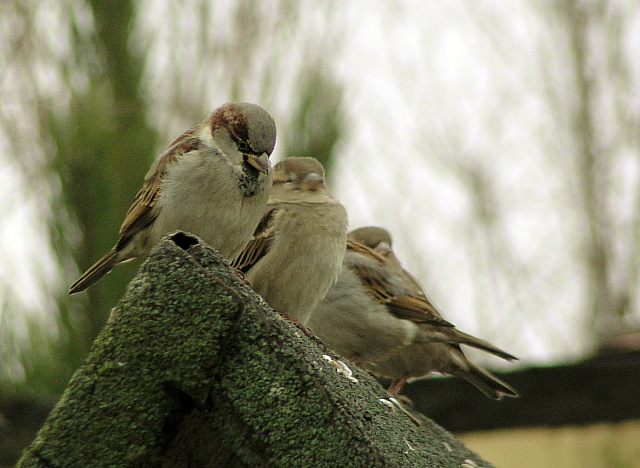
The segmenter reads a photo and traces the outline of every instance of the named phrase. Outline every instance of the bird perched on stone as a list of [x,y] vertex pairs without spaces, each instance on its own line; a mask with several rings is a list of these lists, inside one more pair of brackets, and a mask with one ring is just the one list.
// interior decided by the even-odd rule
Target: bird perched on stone
[[232,262],[233,266],[243,273],[252,286],[272,308],[297,320],[304,326],[308,321],[311,313],[337,279],[345,252],[348,220],[346,210],[326,189],[323,167],[315,158],[286,158],[274,167],[273,188],[266,211],[253,238],[238,257]]
[[119,238],[115,246],[85,272],[70,288],[69,294],[81,292],[93,284],[119,263],[148,254],[152,247],[159,243],[162,237],[176,230],[188,231],[200,237],[208,244],[218,250],[223,257],[231,259],[237,255],[250,239],[264,212],[272,186],[272,171],[269,157],[274,149],[276,138],[276,126],[270,114],[258,105],[247,103],[227,103],[213,111],[203,122],[175,139],[153,163],[120,228]]
[[394,379],[388,391],[397,395],[408,380],[423,378],[434,372],[448,373],[464,378],[490,398],[499,399],[504,396],[517,397],[518,391],[468,360],[459,345],[464,344],[509,360],[516,358],[485,341],[462,332],[446,321],[428,298],[415,278],[404,269],[391,248],[392,243],[389,231],[376,227],[365,227],[349,232],[347,251],[339,279],[313,313],[309,326],[328,346],[376,375]]

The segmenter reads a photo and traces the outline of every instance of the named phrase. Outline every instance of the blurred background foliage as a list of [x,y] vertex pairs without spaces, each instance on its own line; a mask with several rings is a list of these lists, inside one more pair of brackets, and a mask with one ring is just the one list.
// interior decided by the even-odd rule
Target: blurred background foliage
[[275,160],[292,155],[318,157],[327,169],[334,190],[348,207],[353,227],[373,223],[391,227],[399,253],[453,323],[523,357],[525,362],[575,359],[595,351],[614,336],[638,329],[638,253],[640,246],[640,15],[636,1],[556,0],[529,2],[380,2],[374,9],[366,2],[257,1],[9,0],[0,2],[1,93],[0,132],[2,225],[0,328],[0,393],[13,389],[41,398],[59,395],[140,264],[119,267],[83,295],[68,297],[65,290],[80,272],[114,244],[122,218],[154,157],[174,138],[224,102],[238,100],[258,102],[273,114],[279,129]]

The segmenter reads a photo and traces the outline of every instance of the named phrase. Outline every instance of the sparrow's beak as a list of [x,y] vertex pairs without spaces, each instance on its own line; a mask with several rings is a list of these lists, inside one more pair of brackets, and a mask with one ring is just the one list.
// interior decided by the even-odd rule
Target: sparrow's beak
[[261,155],[257,155],[251,154],[246,155],[246,162],[254,168],[259,172],[266,174],[270,172],[271,168],[271,164],[269,159],[269,155],[266,153],[262,153]]
[[300,189],[310,191],[315,191],[319,189],[324,182],[324,180],[322,176],[314,172],[307,175],[300,184]]

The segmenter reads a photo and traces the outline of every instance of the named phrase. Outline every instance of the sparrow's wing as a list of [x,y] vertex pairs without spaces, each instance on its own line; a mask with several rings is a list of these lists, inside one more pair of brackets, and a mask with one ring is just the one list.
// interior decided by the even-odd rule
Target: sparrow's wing
[[454,325],[442,318],[437,309],[427,300],[423,297],[407,295],[398,295],[390,298],[386,304],[390,311],[399,318],[413,321],[419,324],[431,324],[441,326],[453,327]]
[[195,128],[187,131],[173,141],[169,146],[156,160],[145,177],[143,186],[137,194],[125,217],[120,229],[120,237],[115,249],[124,245],[136,234],[151,223],[159,215],[159,209],[156,205],[160,189],[161,182],[166,174],[169,166],[177,160],[179,156],[198,149],[203,143],[194,135]]
[[261,258],[265,256],[269,249],[269,247],[275,233],[275,227],[278,217],[282,215],[283,210],[276,205],[271,207],[266,211],[256,229],[251,239],[242,251],[231,263],[232,267],[244,273],[251,269]]
[[428,300],[424,294],[419,295],[399,293],[397,285],[392,284],[406,279],[399,277],[385,256],[360,243],[350,240],[347,244],[347,251],[356,253],[365,256],[370,262],[355,262],[349,266],[358,276],[368,293],[379,302],[387,306],[388,311],[400,319],[410,320],[419,324],[431,324],[440,326],[453,327],[451,323],[443,319],[437,310]]

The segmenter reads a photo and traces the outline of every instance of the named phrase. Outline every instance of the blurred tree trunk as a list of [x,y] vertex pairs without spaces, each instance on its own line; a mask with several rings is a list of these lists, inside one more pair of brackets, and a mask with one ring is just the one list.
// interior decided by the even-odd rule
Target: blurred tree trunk
[[576,107],[573,113],[572,135],[576,150],[580,196],[588,229],[585,233],[585,267],[588,280],[590,297],[590,315],[596,330],[599,321],[608,316],[614,316],[622,311],[614,311],[613,296],[609,283],[611,252],[610,243],[612,239],[608,239],[606,233],[609,222],[605,198],[608,190],[605,177],[608,172],[607,156],[599,152],[593,113],[597,110],[595,83],[591,76],[589,25],[596,18],[590,5],[582,5],[575,0],[568,0],[559,4],[560,19],[566,24],[569,39],[568,43],[575,86]]
[[[86,90],[74,91],[68,112],[61,115],[53,115],[51,132],[57,145],[55,168],[61,177],[64,202],[80,226],[83,238],[75,259],[81,270],[88,267],[115,244],[122,219],[137,190],[156,151],[158,135],[147,123],[145,104],[142,97],[141,82],[144,62],[139,50],[133,47],[134,2],[129,0],[103,1],[89,1],[95,25],[94,44],[75,44],[78,64],[86,71],[89,81]],[[121,296],[135,267],[120,267],[86,292],[84,346],[86,350],[103,325],[109,310]],[[87,56],[87,47],[93,50]]]
[[[625,49],[625,35],[631,24],[629,18],[624,18],[625,10],[603,1],[583,2],[576,0],[555,2],[555,8],[546,10],[551,24],[557,23],[565,40],[567,67],[570,74],[570,89],[556,89],[556,93],[566,94],[564,113],[568,135],[573,147],[577,180],[576,188],[577,194],[576,206],[584,217],[583,247],[581,251],[587,284],[589,324],[598,341],[602,342],[627,328],[626,318],[632,314],[638,283],[638,252],[637,234],[620,226],[638,226],[640,215],[638,211],[632,212],[635,219],[627,220],[617,194],[623,183],[624,172],[620,172],[621,165],[630,153],[636,165],[640,159],[640,117],[630,96],[634,93],[632,65]],[[632,201],[638,208],[638,195]],[[561,97],[555,96],[554,101],[561,102]]]
[[[122,294],[136,266],[123,267],[83,296],[71,299],[59,290],[60,276],[66,282],[64,273],[71,273],[70,251],[76,246],[75,259],[80,270],[86,268],[110,248],[116,240],[120,222],[140,183],[157,146],[157,134],[146,122],[146,111],[140,87],[144,64],[141,48],[132,46],[136,2],[124,0],[105,1],[61,2],[50,9],[36,2],[5,2],[7,19],[2,34],[9,51],[6,84],[17,91],[11,94],[18,110],[3,117],[3,130],[9,141],[8,155],[20,170],[30,193],[38,201],[43,224],[48,223],[49,242],[42,242],[59,258],[57,266],[28,265],[25,270],[35,270],[47,301],[36,310],[41,322],[21,316],[19,306],[4,307],[3,315],[21,317],[7,320],[17,323],[16,330],[27,328],[29,336],[3,329],[3,342],[11,342],[16,351],[2,355],[6,367],[19,369],[16,373],[23,381],[10,383],[23,386],[31,393],[56,394],[62,390],[71,374],[84,357],[111,308]],[[42,252],[45,265],[51,252]],[[54,315],[58,323],[52,327],[53,319],[46,315]]]

